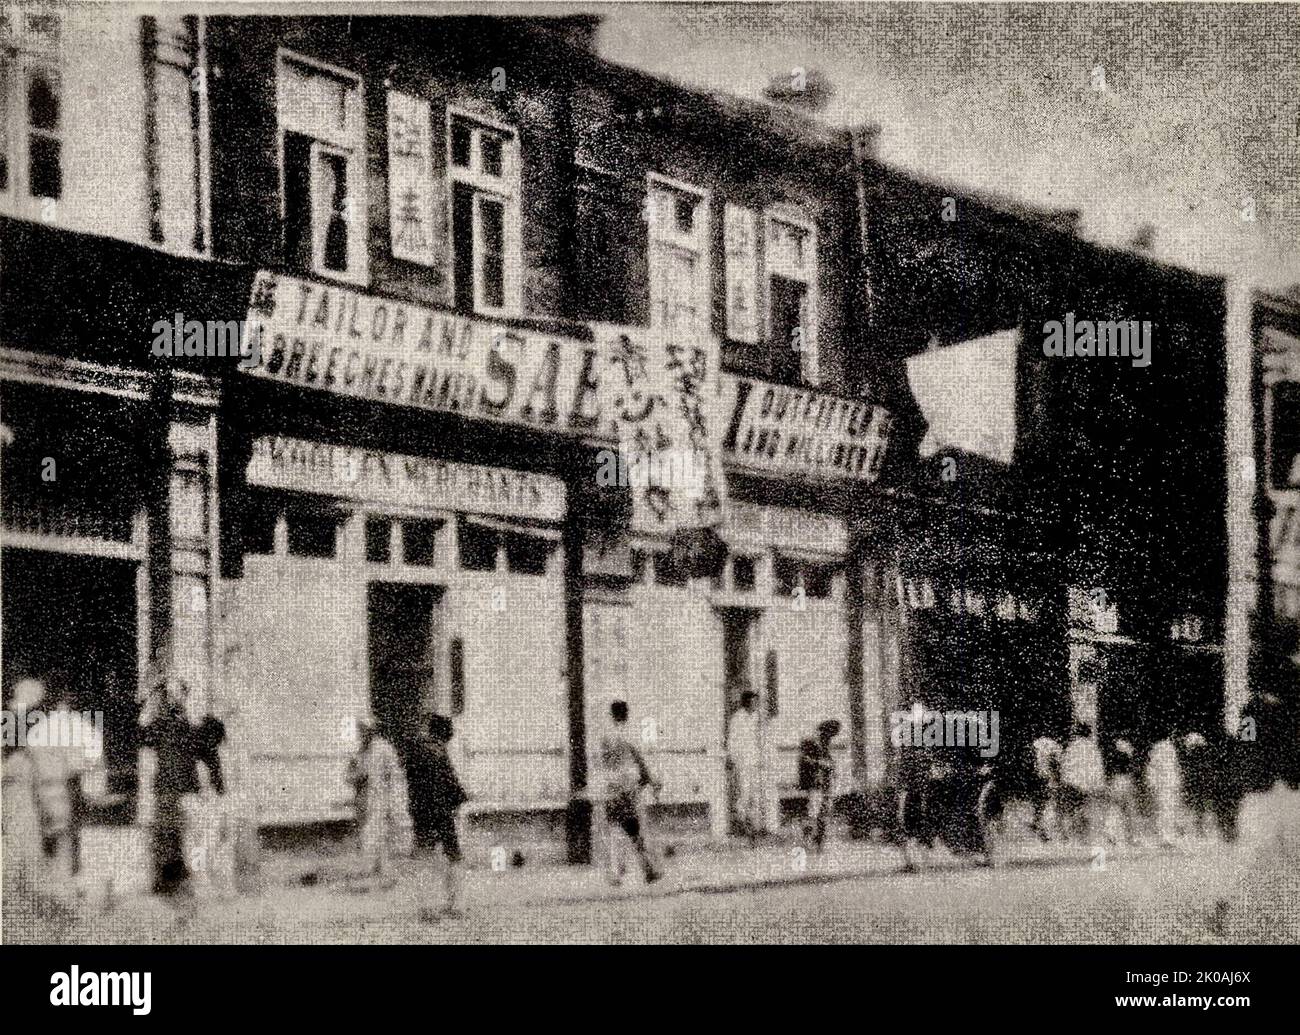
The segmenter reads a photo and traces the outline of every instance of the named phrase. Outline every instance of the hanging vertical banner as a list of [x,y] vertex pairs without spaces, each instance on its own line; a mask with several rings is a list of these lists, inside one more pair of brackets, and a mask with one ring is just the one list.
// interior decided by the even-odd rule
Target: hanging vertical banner
[[757,219],[755,213],[751,210],[728,204],[724,208],[724,224],[727,336],[733,340],[755,345],[759,339],[757,296],[758,284],[757,251]]
[[434,265],[432,162],[431,117],[429,101],[391,90],[388,94],[388,175],[390,242],[393,257],[426,265]]
[[722,521],[725,484],[719,447],[720,407],[719,342],[707,334],[682,344],[665,330],[605,326],[596,328],[604,370],[601,375],[602,390],[617,434],[618,448],[601,454],[597,477],[602,487],[623,486],[630,488],[633,500],[632,523],[636,531],[667,536],[677,531],[717,526]]

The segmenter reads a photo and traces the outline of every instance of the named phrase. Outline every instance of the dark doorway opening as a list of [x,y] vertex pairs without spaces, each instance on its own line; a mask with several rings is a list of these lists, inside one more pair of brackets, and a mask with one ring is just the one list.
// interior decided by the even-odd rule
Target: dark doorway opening
[[3,681],[7,702],[16,682],[27,677],[42,679],[51,698],[60,694],[70,710],[99,713],[102,717],[103,757],[109,794],[126,796],[124,801],[110,809],[87,811],[88,822],[127,823],[133,820],[137,777],[137,633],[136,562],[8,547],[0,554],[2,593]]
[[442,586],[372,581],[368,588],[368,647],[371,708],[380,729],[392,740],[399,743],[417,731],[431,713],[450,714],[449,690],[441,676],[441,614]]
[[[723,744],[727,743],[732,714],[739,708],[742,693],[748,690],[756,690],[753,679],[753,638],[759,611],[742,608],[721,608],[716,610],[722,625],[723,671]],[[737,817],[735,805],[737,792],[732,771],[728,767],[727,782],[727,798],[729,814],[728,827],[732,833],[738,832]]]

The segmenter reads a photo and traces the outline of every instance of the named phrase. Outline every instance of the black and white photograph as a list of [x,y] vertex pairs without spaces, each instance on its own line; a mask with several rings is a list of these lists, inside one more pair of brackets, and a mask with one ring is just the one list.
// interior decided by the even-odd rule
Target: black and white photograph
[[[1201,979],[1160,964],[1113,978],[1114,1004],[1248,1010],[1254,988],[1234,949],[1300,943],[1300,6],[1288,3],[478,2],[0,2],[0,605],[3,702],[0,938],[8,946],[230,946],[255,969],[261,945],[831,945],[1200,947]],[[115,985],[67,952],[42,1000],[149,1010],[137,984]]]

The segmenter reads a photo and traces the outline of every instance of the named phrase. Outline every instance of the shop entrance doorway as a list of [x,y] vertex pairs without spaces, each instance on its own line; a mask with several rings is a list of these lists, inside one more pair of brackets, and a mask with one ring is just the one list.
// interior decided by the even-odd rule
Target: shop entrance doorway
[[87,817],[93,822],[129,822],[133,809],[137,764],[136,689],[138,680],[137,561],[10,547],[0,552],[3,681],[6,702],[15,682],[26,677],[41,678],[51,699],[61,695],[69,709],[102,715],[103,764],[108,776],[108,792],[125,797],[113,811]]
[[[723,667],[723,743],[725,751],[733,715],[740,706],[741,695],[746,691],[759,692],[760,700],[757,710],[760,724],[765,723],[765,711],[761,686],[755,676],[755,658],[760,610],[747,608],[718,608],[717,612],[721,625]],[[734,834],[738,831],[737,792],[736,773],[728,765],[726,783],[727,831]]]
[[444,587],[409,583],[371,582],[367,593],[370,706],[381,730],[392,739],[399,741],[418,731],[431,713],[450,714],[446,680],[442,678],[443,666],[442,603]]

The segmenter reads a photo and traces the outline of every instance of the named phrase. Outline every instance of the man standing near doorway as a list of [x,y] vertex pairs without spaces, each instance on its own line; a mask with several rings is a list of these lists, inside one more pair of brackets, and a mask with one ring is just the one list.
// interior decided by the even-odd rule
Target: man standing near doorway
[[767,832],[765,811],[766,797],[763,782],[767,769],[763,755],[764,740],[758,708],[758,693],[746,688],[740,695],[739,708],[731,715],[728,726],[726,747],[727,759],[732,771],[735,792],[734,809],[739,832],[753,844]]

